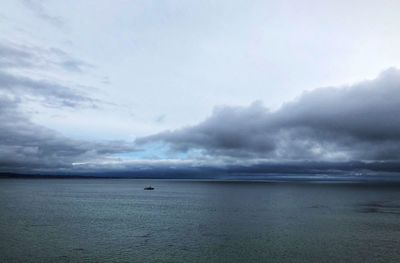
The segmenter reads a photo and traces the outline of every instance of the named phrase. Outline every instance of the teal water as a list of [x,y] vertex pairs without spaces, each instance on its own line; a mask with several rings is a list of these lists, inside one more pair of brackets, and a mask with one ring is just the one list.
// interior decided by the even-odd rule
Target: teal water
[[[400,187],[390,186],[375,186],[344,184],[306,184],[184,181],[101,179],[1,179],[0,184],[0,262],[400,262]],[[144,191],[143,187],[149,184],[155,187],[155,191]]]

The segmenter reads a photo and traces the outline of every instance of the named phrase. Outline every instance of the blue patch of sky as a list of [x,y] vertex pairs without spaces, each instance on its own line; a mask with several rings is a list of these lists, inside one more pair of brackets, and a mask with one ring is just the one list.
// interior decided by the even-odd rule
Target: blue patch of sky
[[146,147],[137,151],[122,153],[114,154],[113,157],[119,158],[122,160],[148,160],[171,159],[176,159],[185,160],[202,157],[204,151],[197,149],[192,149],[186,152],[178,151],[172,151],[168,145],[163,143],[151,143],[146,145]]

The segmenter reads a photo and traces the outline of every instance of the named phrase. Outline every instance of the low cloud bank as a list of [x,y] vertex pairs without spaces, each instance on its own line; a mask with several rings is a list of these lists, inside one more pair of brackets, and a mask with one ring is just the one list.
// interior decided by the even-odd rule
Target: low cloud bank
[[[247,107],[233,107],[223,106],[215,108],[210,117],[198,124],[137,139],[135,143],[123,141],[94,142],[72,139],[32,122],[29,115],[21,109],[24,102],[24,96],[36,96],[58,102],[56,107],[82,107],[90,97],[86,98],[61,87],[40,86],[34,87],[32,82],[24,77],[17,79],[0,70],[0,104],[0,173],[80,174],[119,177],[188,178],[239,178],[245,176],[261,178],[266,176],[294,174],[323,176],[329,174],[334,175],[345,174],[350,176],[371,175],[397,175],[400,171],[400,71],[396,69],[387,69],[375,79],[348,86],[321,88],[306,92],[295,100],[285,104],[277,111],[270,111],[258,101]],[[167,146],[165,156],[147,160],[131,158],[140,148],[146,150],[150,144],[161,144]],[[128,158],[119,158],[121,153],[128,153]],[[70,99],[76,104],[62,102]]]
[[26,114],[22,113],[19,109],[20,100],[0,97],[0,172],[11,172],[26,173],[41,172],[58,173],[73,172],[73,163],[88,161],[94,161],[101,162],[107,160],[115,153],[130,152],[135,150],[132,144],[123,141],[93,142],[71,139],[64,136],[52,130],[33,123]]
[[247,107],[217,107],[209,118],[199,124],[138,139],[136,143],[141,144],[160,142],[167,144],[173,152],[189,152],[193,150],[200,150],[207,156],[243,159],[259,158],[276,161],[342,161],[395,161],[400,159],[400,70],[391,68],[381,73],[376,79],[348,86],[321,88],[306,92],[294,101],[285,104],[279,109],[275,111],[269,111],[258,101]]
[[101,162],[113,160],[113,154],[135,151],[134,144],[122,141],[92,142],[68,138],[52,130],[37,124],[31,121],[31,115],[27,113],[25,105],[32,101],[42,106],[50,108],[68,109],[96,108],[103,103],[89,95],[55,79],[42,79],[37,77],[39,70],[55,68],[76,73],[83,73],[90,65],[78,59],[72,57],[62,50],[50,48],[46,49],[33,46],[23,46],[10,43],[0,42],[0,173],[8,172],[13,173],[74,173],[74,163],[87,162]]

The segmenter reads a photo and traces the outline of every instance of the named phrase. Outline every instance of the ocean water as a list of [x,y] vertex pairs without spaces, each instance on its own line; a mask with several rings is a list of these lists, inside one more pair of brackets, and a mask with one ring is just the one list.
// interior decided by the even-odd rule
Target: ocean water
[[[400,262],[400,187],[387,185],[280,183],[183,181],[101,179],[0,179],[0,262],[225,262]],[[155,187],[155,191],[144,191],[143,187],[149,184]]]

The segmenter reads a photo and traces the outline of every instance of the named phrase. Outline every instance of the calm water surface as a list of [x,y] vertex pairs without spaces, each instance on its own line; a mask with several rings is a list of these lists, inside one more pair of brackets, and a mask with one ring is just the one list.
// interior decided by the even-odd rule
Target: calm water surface
[[[1,179],[0,184],[0,262],[386,262],[400,262],[400,187],[332,184],[307,184],[224,182],[100,179]],[[143,187],[149,184],[155,187],[155,191],[144,191]]]

